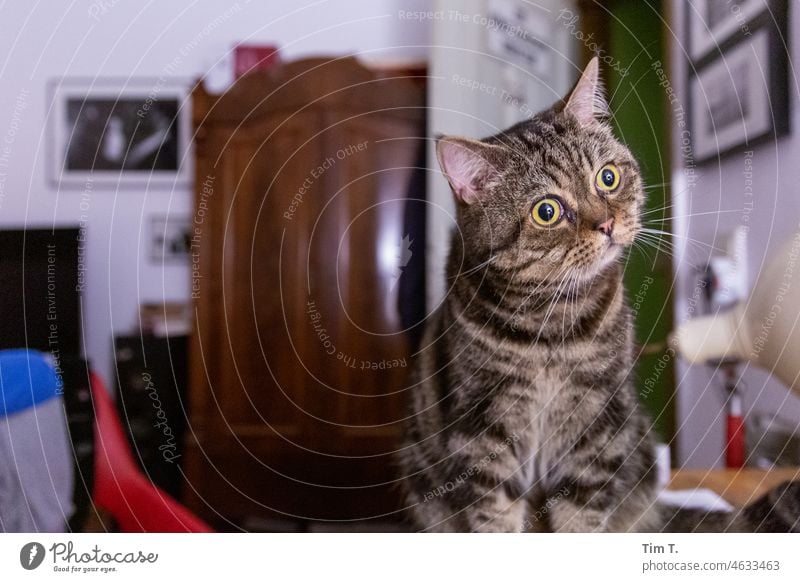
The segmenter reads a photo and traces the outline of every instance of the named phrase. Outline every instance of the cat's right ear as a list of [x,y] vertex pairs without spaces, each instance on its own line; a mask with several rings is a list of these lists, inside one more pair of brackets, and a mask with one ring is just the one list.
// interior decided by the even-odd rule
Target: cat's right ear
[[438,136],[436,145],[437,157],[442,171],[446,177],[457,201],[468,205],[477,202],[485,194],[485,186],[488,180],[497,171],[492,162],[494,151],[497,147],[479,141],[463,138]]

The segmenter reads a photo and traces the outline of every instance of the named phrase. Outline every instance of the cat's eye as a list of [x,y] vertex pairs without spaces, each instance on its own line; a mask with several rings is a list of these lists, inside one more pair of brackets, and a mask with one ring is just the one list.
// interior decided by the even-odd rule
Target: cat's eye
[[560,219],[562,215],[562,209],[561,205],[557,200],[550,198],[545,198],[535,203],[531,211],[531,216],[535,223],[541,226],[551,226],[557,223]]
[[596,185],[599,190],[606,192],[614,191],[619,185],[620,181],[620,174],[618,168],[613,164],[605,164],[596,175]]

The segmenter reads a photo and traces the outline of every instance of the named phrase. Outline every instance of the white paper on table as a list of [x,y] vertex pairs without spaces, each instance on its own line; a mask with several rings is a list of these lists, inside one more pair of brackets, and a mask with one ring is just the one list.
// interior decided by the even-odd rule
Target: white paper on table
[[659,501],[667,505],[690,509],[697,509],[728,512],[733,511],[734,507],[713,491],[705,488],[697,489],[673,490],[664,489],[660,492],[658,497]]

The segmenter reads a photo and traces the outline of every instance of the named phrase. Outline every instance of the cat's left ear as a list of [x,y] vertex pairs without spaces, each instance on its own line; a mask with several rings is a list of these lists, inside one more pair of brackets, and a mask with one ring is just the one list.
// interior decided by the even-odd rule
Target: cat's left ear
[[564,111],[574,117],[583,125],[605,120],[610,114],[609,107],[604,94],[604,90],[599,71],[599,60],[595,55],[584,70],[579,80],[567,99]]

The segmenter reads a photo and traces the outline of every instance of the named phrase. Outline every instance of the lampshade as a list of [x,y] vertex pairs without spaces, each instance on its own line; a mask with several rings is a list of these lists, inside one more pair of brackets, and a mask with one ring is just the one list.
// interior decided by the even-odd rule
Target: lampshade
[[682,324],[671,338],[673,345],[682,356],[692,363],[706,363],[729,359],[752,362],[771,373],[796,392],[800,394],[800,233],[783,245],[757,277],[757,281],[747,301],[739,303],[731,310],[713,315],[695,318]]

